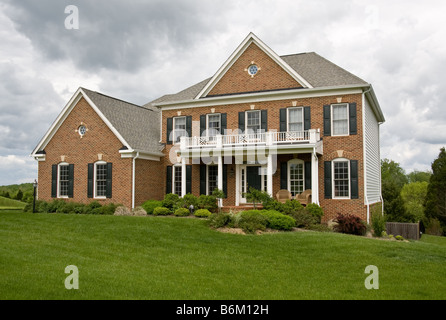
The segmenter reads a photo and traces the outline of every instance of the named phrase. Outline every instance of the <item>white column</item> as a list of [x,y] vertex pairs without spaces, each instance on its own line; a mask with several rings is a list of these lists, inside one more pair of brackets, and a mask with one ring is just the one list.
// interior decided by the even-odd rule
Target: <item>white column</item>
[[238,206],[239,206],[240,200],[240,182],[241,184],[240,177],[240,166],[236,161],[235,168],[235,182],[236,194],[235,205]]
[[223,190],[223,164],[221,152],[218,156],[218,189]]
[[311,159],[312,159],[311,164],[312,176],[311,174],[312,180],[312,202],[319,205],[319,181],[318,172],[319,174],[318,165],[318,159],[317,155],[315,151],[312,152]]
[[181,183],[181,196],[183,197],[186,193],[186,158],[182,157],[182,166]]
[[271,197],[272,195],[273,197],[273,160],[272,162],[273,155],[270,153],[269,152],[267,159],[267,191]]

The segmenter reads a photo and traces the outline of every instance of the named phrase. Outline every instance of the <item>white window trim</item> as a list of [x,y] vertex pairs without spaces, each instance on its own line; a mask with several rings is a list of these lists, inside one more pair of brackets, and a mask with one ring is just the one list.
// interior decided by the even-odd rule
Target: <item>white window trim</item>
[[206,137],[210,138],[209,132],[210,134],[209,121],[209,116],[214,115],[219,115],[219,129],[220,129],[218,134],[223,135],[221,127],[221,113],[211,113],[206,115]]
[[247,110],[249,111],[245,111],[245,133],[249,133],[247,132],[248,128],[248,113],[252,113],[257,112],[259,115],[259,130],[258,128],[257,132],[248,132],[251,133],[257,133],[262,130],[261,125],[262,127],[262,114],[261,110]]
[[291,108],[287,108],[287,132],[290,132],[289,127],[290,121],[289,111],[292,110],[300,109],[302,110],[301,114],[302,116],[301,120],[302,126],[302,131],[304,131],[304,108],[302,107],[289,107]]
[[58,164],[57,173],[57,198],[68,198],[68,195],[63,195],[65,196],[60,195],[60,168],[61,166],[65,166],[69,167],[69,163],[63,162],[62,162]]
[[305,163],[303,160],[299,159],[292,159],[288,161],[287,166],[287,183],[288,189],[291,193],[291,173],[290,166],[293,164],[302,164],[302,176],[303,184],[302,182],[303,187],[303,191],[302,192],[306,190],[305,187]]
[[[333,160],[332,161],[332,169],[331,167],[332,173],[332,199],[347,200],[351,199],[351,177],[350,160],[349,160],[345,158],[337,158]],[[348,168],[348,196],[341,197],[335,195],[335,163],[338,162],[347,162]]]
[[[350,131],[349,110],[349,104],[347,103],[340,103],[338,104],[332,104],[330,107],[330,112],[331,130],[331,136],[349,136]],[[333,112],[334,106],[344,106],[346,107],[347,117],[347,133],[345,134],[334,134],[333,116]]]
[[106,199],[106,196],[98,196],[97,193],[97,165],[107,165],[107,162],[103,161],[98,161],[94,163],[94,171],[93,175],[94,187],[94,199]]
[[184,118],[185,124],[185,132],[186,130],[186,116],[176,116],[178,117],[173,117],[173,127],[172,132],[173,132],[172,136],[172,140],[173,144],[179,144],[180,142],[179,140],[177,143],[176,139],[177,137],[176,132],[177,130],[175,124],[176,120],[180,118]]

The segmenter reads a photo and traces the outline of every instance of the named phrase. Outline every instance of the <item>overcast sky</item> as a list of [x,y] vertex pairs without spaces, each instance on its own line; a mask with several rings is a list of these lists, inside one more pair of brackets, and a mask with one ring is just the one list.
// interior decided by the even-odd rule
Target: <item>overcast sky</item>
[[[380,0],[369,1],[289,0],[227,0],[223,1],[205,0],[176,1],[162,0],[133,0],[129,1],[107,0],[0,0],[0,185],[31,182],[37,177],[37,163],[29,155],[73,94],[81,86],[137,104],[144,104],[167,93],[174,93],[212,76],[250,32],[254,33],[279,55],[307,52],[316,52],[373,85],[387,122],[381,126],[381,158],[388,158],[400,163],[406,171],[430,169],[431,162],[438,156],[439,149],[446,145],[446,76],[446,30],[444,23],[446,16],[446,1]],[[64,8],[73,4],[79,9],[79,29],[66,29],[65,20],[70,17]]]

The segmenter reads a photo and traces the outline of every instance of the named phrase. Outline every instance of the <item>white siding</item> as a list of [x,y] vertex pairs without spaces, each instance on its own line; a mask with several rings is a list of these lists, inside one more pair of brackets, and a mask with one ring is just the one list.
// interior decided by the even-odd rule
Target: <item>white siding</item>
[[366,98],[365,97],[364,116],[365,136],[364,140],[365,144],[365,153],[364,155],[365,159],[366,201],[370,204],[381,201],[381,184],[380,161],[380,152],[379,129],[379,125],[377,119]]

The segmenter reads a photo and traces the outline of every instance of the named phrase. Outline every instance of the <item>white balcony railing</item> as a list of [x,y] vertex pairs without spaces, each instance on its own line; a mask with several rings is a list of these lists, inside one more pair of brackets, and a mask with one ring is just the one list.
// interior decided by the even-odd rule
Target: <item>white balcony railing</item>
[[206,147],[216,147],[239,146],[243,146],[263,144],[268,145],[291,144],[314,144],[320,140],[320,129],[312,129],[304,131],[280,132],[248,133],[225,135],[195,137],[180,137],[180,148],[182,149]]

